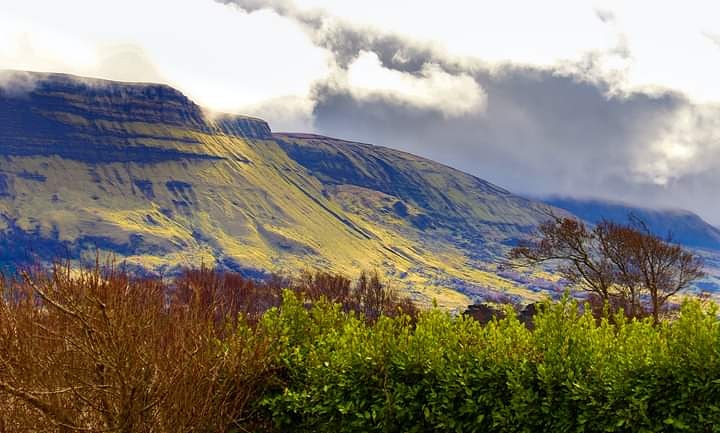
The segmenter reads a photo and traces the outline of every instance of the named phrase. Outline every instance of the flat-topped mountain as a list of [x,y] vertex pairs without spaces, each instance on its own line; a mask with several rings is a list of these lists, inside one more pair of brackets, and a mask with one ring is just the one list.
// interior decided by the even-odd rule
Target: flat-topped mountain
[[0,88],[0,145],[4,155],[57,155],[64,158],[94,162],[147,162],[154,159],[160,160],[178,157],[213,157],[204,153],[202,143],[193,133],[224,134],[266,139],[272,138],[269,126],[262,120],[238,116],[220,115],[211,120],[200,108],[181,93],[169,86],[156,84],[124,84],[94,79],[79,78],[61,74],[40,74],[19,73],[25,85],[19,89]]
[[525,294],[521,286],[496,274],[494,262],[514,240],[527,234],[543,219],[544,204],[522,198],[478,178],[417,156],[386,148],[307,134],[273,134],[265,121],[241,116],[208,114],[181,93],[165,85],[113,82],[55,74],[14,73],[15,83],[0,88],[0,258],[6,262],[70,256],[77,259],[92,257],[97,249],[149,270],[169,272],[184,264],[212,263],[247,272],[321,268],[353,275],[363,268],[378,268],[400,288],[413,288],[420,299],[438,298],[441,304],[460,305],[492,288]]
[[498,291],[533,299],[553,287],[551,275],[520,276],[498,270],[497,262],[518,239],[529,235],[546,216],[548,204],[523,198],[481,179],[421,157],[388,148],[309,134],[272,133],[266,121],[243,116],[208,113],[169,85],[114,82],[55,74],[9,72],[3,74],[0,87],[0,261],[6,264],[58,258],[93,259],[98,251],[147,270],[166,273],[203,262],[249,273],[318,268],[353,276],[363,269],[377,268],[399,288],[409,290],[421,301],[437,299],[442,306],[464,306],[474,299],[490,298]]

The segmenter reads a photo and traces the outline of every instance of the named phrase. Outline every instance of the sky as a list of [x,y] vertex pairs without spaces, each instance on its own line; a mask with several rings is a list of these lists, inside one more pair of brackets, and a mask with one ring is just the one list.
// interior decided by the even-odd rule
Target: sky
[[658,1],[514,0],[491,1],[449,0],[438,2],[419,0],[229,0],[19,1],[0,1],[0,69],[60,72],[125,81],[150,81],[171,84],[209,110],[259,116],[269,121],[273,130],[312,132],[388,146],[422,155],[478,176],[520,194],[532,196],[556,195],[615,200],[643,206],[691,209],[712,223],[720,224],[720,119],[720,4],[715,0]]

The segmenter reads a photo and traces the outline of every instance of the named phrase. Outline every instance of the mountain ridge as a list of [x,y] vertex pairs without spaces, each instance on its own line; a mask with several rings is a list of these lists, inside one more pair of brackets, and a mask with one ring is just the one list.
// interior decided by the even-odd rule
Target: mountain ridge
[[425,303],[436,297],[442,305],[462,305],[497,290],[532,296],[521,284],[497,275],[494,260],[505,245],[533,230],[542,217],[543,204],[521,198],[476,177],[417,156],[387,148],[315,135],[273,133],[265,120],[207,112],[170,86],[76,79],[67,75],[25,73],[22,94],[0,87],[0,247],[0,258],[8,262],[33,243],[38,251],[69,251],[74,259],[87,258],[95,248],[131,263],[164,273],[203,261],[235,269],[275,270],[321,268],[350,275],[364,268],[377,268],[395,284]]
[[508,248],[527,236],[547,217],[548,204],[518,196],[485,180],[419,156],[386,147],[311,134],[273,132],[265,120],[245,116],[207,112],[178,91],[166,85],[124,83],[54,74],[22,73],[24,84],[17,89],[0,88],[0,262],[65,257],[77,260],[91,260],[97,252],[113,255],[131,265],[163,274],[202,262],[243,272],[280,272],[293,269],[323,269],[352,276],[362,269],[377,268],[395,287],[407,291],[419,302],[437,301],[441,306],[461,308],[475,300],[491,299],[501,292],[516,299],[537,300],[545,294],[560,295],[564,289],[555,276],[542,271],[521,275],[500,270],[498,263]]

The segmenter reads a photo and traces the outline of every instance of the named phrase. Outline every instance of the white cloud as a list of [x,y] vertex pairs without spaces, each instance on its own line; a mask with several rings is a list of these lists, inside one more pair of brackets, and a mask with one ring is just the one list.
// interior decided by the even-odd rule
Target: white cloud
[[0,3],[0,68],[64,72],[104,78],[135,81],[161,81],[176,86],[203,105],[216,110],[236,110],[268,99],[289,96],[309,98],[312,84],[330,74],[331,57],[327,51],[314,45],[297,24],[270,11],[249,14],[208,0],[167,0],[110,2],[86,0]]
[[315,103],[312,99],[301,96],[286,96],[271,99],[255,104],[244,106],[242,113],[248,115],[271,120],[270,125],[273,131],[296,132],[310,132],[314,130],[314,126],[313,111]]
[[409,73],[393,70],[383,67],[377,54],[365,51],[361,51],[360,55],[349,65],[345,82],[350,93],[358,99],[365,99],[377,97],[384,97],[420,108],[437,110],[449,116],[456,116],[480,111],[484,109],[487,97],[483,90],[471,76],[465,74],[453,75],[445,72],[436,64],[429,63],[424,65],[422,70],[418,76]]
[[490,2],[469,2],[465,0],[447,0],[441,3],[425,0],[403,1],[367,0],[360,2],[325,0],[302,0],[286,4],[294,4],[296,13],[311,13],[324,12],[326,20],[378,32],[393,34],[434,48],[437,53],[459,61],[480,62],[491,65],[509,62],[538,66],[554,66],[560,61],[581,60],[588,51],[610,50],[617,45],[617,35],[600,20],[594,7],[590,2],[582,0],[552,0],[541,2],[522,0],[509,0]]
[[[470,2],[463,0],[447,0],[441,4],[425,0],[367,0],[360,2],[330,0],[252,0],[253,10],[264,4],[281,12],[323,18],[326,28],[342,25],[371,32],[396,35],[431,48],[437,56],[469,67],[514,64],[576,71],[592,79],[610,79],[618,92],[668,88],[684,92],[697,102],[720,101],[720,47],[718,43],[720,3],[713,0],[690,0],[683,2],[574,0]],[[332,61],[327,50],[316,46],[296,22],[267,9],[249,13],[209,0],[167,0],[110,2],[86,0],[62,1],[8,1],[0,3],[0,68],[61,71],[126,80],[163,81],[181,88],[200,102],[215,109],[231,110],[281,97],[309,97],[312,86],[334,72]],[[590,70],[580,70],[569,65],[581,65],[590,56],[595,60]],[[108,52],[124,50],[123,56],[108,56]],[[428,69],[428,76],[440,77]]]
[[603,3],[613,9],[613,19],[607,24],[622,41],[627,56],[620,65],[611,65],[609,52],[600,52],[602,59],[598,66],[598,74],[611,76],[612,72],[618,72],[614,84],[623,91],[641,91],[650,92],[668,89],[681,92],[697,103],[720,102],[720,82],[716,79],[720,72],[720,47],[713,37],[720,28],[716,17],[720,16],[720,3],[714,1],[658,2],[610,0]]
[[0,70],[0,88],[5,93],[18,96],[24,95],[33,90],[37,84],[35,80],[34,76],[23,71],[8,71]]
[[[660,2],[648,0],[550,0],[546,1],[510,0],[490,2],[469,2],[465,0],[446,0],[441,4],[427,0],[404,1],[366,0],[360,2],[329,0],[299,0],[295,2],[276,0],[264,4],[300,15],[324,14],[325,23],[348,26],[368,32],[391,34],[431,47],[436,55],[468,67],[475,65],[492,67],[509,64],[574,71],[594,80],[603,79],[611,81],[616,92],[653,91],[668,89],[683,92],[697,102],[720,102],[720,81],[716,79],[720,72],[720,2],[713,0],[690,0],[682,2]],[[581,70],[588,58],[594,59],[590,70]],[[254,1],[253,6],[257,8],[263,1]]]
[[636,180],[664,186],[677,180],[711,170],[716,167],[720,158],[720,123],[718,107],[697,105],[689,105],[679,109],[671,115],[663,125],[658,125],[657,138],[648,143],[640,143],[635,146],[636,151],[634,165]]

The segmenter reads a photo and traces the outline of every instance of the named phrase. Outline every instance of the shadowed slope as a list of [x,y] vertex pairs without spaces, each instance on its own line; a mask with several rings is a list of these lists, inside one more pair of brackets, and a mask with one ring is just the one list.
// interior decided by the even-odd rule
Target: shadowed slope
[[660,236],[670,235],[677,242],[686,246],[720,250],[720,231],[695,214],[686,210],[656,209],[650,209],[619,203],[599,200],[563,198],[556,197],[543,200],[548,204],[566,210],[591,223],[597,223],[603,218],[619,222],[627,222],[633,215],[646,223],[652,232]]

